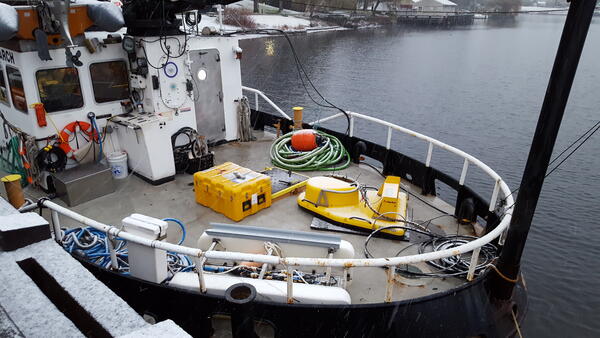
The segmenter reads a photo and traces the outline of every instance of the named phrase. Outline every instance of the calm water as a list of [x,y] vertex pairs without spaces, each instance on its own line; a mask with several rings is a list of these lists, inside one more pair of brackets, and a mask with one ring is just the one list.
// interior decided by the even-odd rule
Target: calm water
[[[322,33],[292,38],[301,59],[315,84],[328,99],[346,109],[382,118],[435,137],[477,156],[493,168],[514,188],[519,184],[564,21],[564,16],[520,16],[517,23],[508,27],[495,27],[481,21],[466,29],[413,31],[399,28]],[[600,224],[600,135],[596,135],[546,181],[525,252],[523,265],[530,298],[529,312],[524,328],[525,336],[599,336],[600,328]],[[277,38],[244,41],[243,78],[245,85],[261,89],[288,111],[295,105],[304,105],[308,121],[331,114],[332,110],[319,110],[308,98],[298,79],[295,64],[285,40]],[[595,19],[590,30],[556,147],[559,152],[600,118],[600,20]],[[425,159],[426,145],[394,135],[393,147],[417,158]],[[432,164],[459,177],[462,161],[434,150]],[[486,197],[491,195],[492,183],[475,169],[470,169],[467,182]],[[371,140],[385,142],[385,130],[360,122],[356,127]]]

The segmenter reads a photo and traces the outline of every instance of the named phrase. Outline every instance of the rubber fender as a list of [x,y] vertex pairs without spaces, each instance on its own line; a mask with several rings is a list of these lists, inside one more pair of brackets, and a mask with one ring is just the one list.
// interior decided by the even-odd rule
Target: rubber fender
[[6,41],[11,39],[17,34],[18,30],[18,14],[15,8],[9,5],[4,3],[0,3],[0,13],[2,13],[0,16],[0,41]]
[[76,4],[83,4],[87,5],[88,9],[87,13],[89,18],[93,21],[94,25],[100,30],[104,31],[113,32],[117,31],[123,27],[125,23],[121,8],[110,2],[104,2],[89,0],[79,1]]

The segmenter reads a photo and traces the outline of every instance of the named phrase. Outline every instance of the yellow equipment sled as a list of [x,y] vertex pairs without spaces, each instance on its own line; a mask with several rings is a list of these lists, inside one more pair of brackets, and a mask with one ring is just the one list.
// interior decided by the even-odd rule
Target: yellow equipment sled
[[[401,221],[406,220],[407,206],[408,199],[406,194],[400,191],[400,177],[388,176],[382,186],[377,190],[359,186],[357,182],[343,178],[331,176],[320,176],[311,178],[306,182],[306,191],[300,194],[297,201],[299,206],[335,224],[359,230],[371,232],[381,227],[394,225],[401,226],[407,226]],[[400,237],[404,235],[404,229],[388,229],[381,232],[391,235]]]

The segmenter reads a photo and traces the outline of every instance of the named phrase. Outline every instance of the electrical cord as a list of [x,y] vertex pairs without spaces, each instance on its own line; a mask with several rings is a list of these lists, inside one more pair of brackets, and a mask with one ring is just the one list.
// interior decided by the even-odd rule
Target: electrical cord
[[[444,250],[463,245],[473,240],[477,239],[477,237],[464,235],[454,235],[444,236],[432,233],[428,229],[420,230],[412,227],[399,225],[391,225],[378,228],[369,234],[364,243],[364,254],[366,258],[372,258],[374,257],[369,250],[368,245],[372,238],[381,231],[388,229],[402,229],[425,235],[431,238],[420,243],[414,243],[405,247],[396,253],[397,257],[403,252],[412,247],[419,245],[418,254],[422,254],[426,252],[432,252]],[[460,255],[425,262],[429,265],[437,269],[435,272],[429,273],[416,272],[405,269],[396,268],[396,271],[403,274],[421,277],[437,277],[442,278],[465,275],[468,273],[470,262],[470,257],[464,258]],[[475,269],[476,273],[488,267],[497,258],[498,252],[498,248],[489,242],[480,248],[479,262]],[[398,220],[404,223],[421,226],[433,220],[448,215],[441,215],[420,223]]]
[[172,218],[166,218],[162,221],[173,222],[177,224],[178,224],[182,231],[182,236],[179,242],[178,241],[178,245],[180,245],[185,241],[186,235],[186,228],[184,224],[180,220]]
[[[572,150],[557,164],[544,175],[544,179],[548,177],[553,173],[563,164],[595,134],[600,128],[600,119],[591,127],[581,135],[568,146],[564,149],[553,159],[549,162],[548,167],[558,160],[564,154],[570,149],[574,147],[577,143],[577,146]],[[515,189],[507,196],[502,199],[499,203],[501,206],[505,203],[507,198],[522,188],[521,184]],[[503,210],[507,210],[516,204],[516,199],[512,205],[508,206]]]
[[[105,269],[111,268],[111,261],[109,249],[108,238],[104,232],[90,227],[80,228],[62,229],[61,233],[63,248],[69,253],[80,257],[93,264]],[[175,273],[190,271],[194,268],[194,264],[188,256],[171,252],[167,252],[167,266],[172,278]],[[129,268],[127,242],[121,238],[114,238],[114,248],[117,259],[118,267],[117,272],[125,274],[129,274]],[[179,244],[185,239],[185,226],[179,220],[168,218],[164,220],[172,221],[180,225],[183,231],[182,239]]]
[[[197,171],[196,165],[200,165],[198,160],[204,155],[208,153],[207,145],[203,142],[200,141],[198,134],[193,128],[187,127],[183,127],[176,132],[171,136],[171,140],[175,164],[176,172],[180,173],[185,172],[189,172],[191,168],[193,172]],[[183,144],[177,146],[177,139],[181,136],[187,137],[187,141]]]
[[[292,53],[301,83],[304,89],[311,101],[320,107],[338,110],[345,115],[347,122],[346,135],[349,135],[350,127],[350,116],[347,111],[334,104],[323,96],[313,83],[303,65],[289,36],[284,30],[278,29],[259,29],[255,30],[247,30],[232,32],[225,35],[229,36],[238,33],[248,34],[253,33],[259,33],[257,34],[272,32],[278,33],[284,36],[289,46]],[[327,104],[319,103],[311,94],[306,83],[308,83],[321,100]]]
[[67,157],[63,150],[59,146],[55,145],[48,145],[40,150],[36,158],[36,164],[40,170],[44,170],[55,173],[64,170],[66,166],[67,162]]

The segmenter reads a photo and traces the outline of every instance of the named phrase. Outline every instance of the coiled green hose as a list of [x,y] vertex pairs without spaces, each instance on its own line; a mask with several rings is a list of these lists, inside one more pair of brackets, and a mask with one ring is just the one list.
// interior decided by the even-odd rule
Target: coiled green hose
[[296,171],[335,171],[344,169],[348,167],[350,163],[350,157],[347,151],[339,140],[335,137],[320,131],[314,131],[318,134],[326,141],[323,144],[311,151],[306,152],[296,151],[291,148],[291,137],[293,132],[288,133],[278,138],[272,145],[270,151],[271,162],[276,166],[284,169]]

